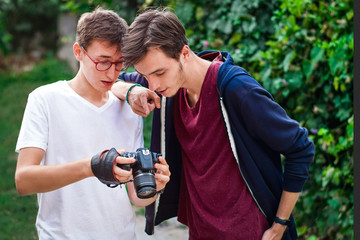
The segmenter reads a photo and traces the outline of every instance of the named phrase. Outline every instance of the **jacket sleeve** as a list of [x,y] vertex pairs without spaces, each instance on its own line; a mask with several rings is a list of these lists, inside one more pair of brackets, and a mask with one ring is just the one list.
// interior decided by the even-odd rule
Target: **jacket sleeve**
[[227,87],[232,102],[238,102],[237,106],[232,109],[243,121],[249,134],[258,141],[261,142],[270,149],[279,153],[285,157],[284,166],[284,174],[283,189],[292,192],[300,192],[309,174],[309,168],[314,156],[314,143],[308,138],[306,129],[299,126],[298,122],[288,117],[284,109],[274,101],[271,95],[263,88],[259,85],[252,86],[248,88],[241,88],[234,86],[230,83]]
[[142,76],[136,72],[129,73],[125,72],[122,72],[119,77],[119,79],[123,80],[127,82],[131,82],[138,83],[147,88],[148,88],[148,83],[146,79]]

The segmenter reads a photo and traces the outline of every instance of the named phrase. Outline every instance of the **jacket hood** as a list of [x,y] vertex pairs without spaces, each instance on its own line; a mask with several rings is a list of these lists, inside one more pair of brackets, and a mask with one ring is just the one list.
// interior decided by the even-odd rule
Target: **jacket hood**
[[239,75],[246,75],[250,76],[251,75],[242,68],[238,66],[235,66],[234,63],[233,59],[230,54],[230,53],[222,51],[204,51],[197,54],[200,57],[213,53],[220,52],[222,59],[224,63],[220,66],[218,74],[218,80],[217,85],[218,83],[218,89],[220,97],[222,97],[224,92],[225,86],[235,77]]

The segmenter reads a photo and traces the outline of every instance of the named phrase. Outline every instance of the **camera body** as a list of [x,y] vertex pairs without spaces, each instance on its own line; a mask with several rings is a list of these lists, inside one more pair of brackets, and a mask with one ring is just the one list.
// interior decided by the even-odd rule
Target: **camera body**
[[153,152],[146,148],[139,148],[134,152],[124,152],[120,154],[120,156],[130,158],[134,158],[135,162],[131,164],[116,164],[121,168],[128,171],[133,170],[133,176],[134,186],[138,197],[142,199],[150,198],[156,195],[156,189],[155,174],[156,170],[154,167],[154,163],[160,163],[158,159],[161,154]]

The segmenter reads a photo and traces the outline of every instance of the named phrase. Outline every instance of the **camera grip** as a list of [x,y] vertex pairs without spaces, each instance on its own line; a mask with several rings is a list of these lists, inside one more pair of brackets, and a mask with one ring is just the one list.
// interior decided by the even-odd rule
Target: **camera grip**
[[118,162],[117,166],[124,170],[129,171],[131,170],[130,164],[119,164]]
[[[131,170],[131,165],[129,164],[121,164],[117,163],[117,166],[124,170],[129,171]],[[130,157],[134,158],[135,156],[135,154],[130,152],[125,152],[118,154],[122,157],[130,158]]]

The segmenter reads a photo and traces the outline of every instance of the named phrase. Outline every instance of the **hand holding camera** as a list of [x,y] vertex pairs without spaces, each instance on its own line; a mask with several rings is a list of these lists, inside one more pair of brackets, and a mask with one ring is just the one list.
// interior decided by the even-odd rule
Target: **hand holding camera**
[[[140,148],[135,152],[124,152],[119,154],[113,147],[109,150],[106,150],[94,156],[91,161],[91,167],[94,174],[100,181],[110,187],[115,187],[125,182],[120,182],[117,176],[121,176],[115,173],[120,171],[115,169],[118,167],[124,170],[129,171],[129,175],[131,175],[131,169],[133,178],[135,190],[138,197],[143,199],[155,196],[158,191],[163,189],[168,181],[170,180],[170,174],[169,167],[164,158],[161,157],[161,154],[152,152],[145,148]],[[132,158],[136,161],[126,164],[119,164],[117,158],[120,157]],[[121,174],[123,180],[125,175]]]

